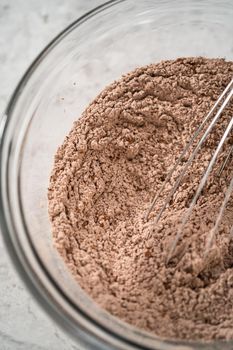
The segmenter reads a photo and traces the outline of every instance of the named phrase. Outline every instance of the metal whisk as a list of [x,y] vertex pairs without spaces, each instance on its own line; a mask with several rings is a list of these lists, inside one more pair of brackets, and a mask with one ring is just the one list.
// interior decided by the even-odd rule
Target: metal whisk
[[[150,213],[152,212],[162,193],[178,167],[183,161],[184,157],[191,148],[196,140],[197,144],[188,159],[184,164],[178,177],[176,180],[174,185],[168,194],[154,221],[154,225],[158,223],[161,217],[177,190],[193,161],[213,128],[219,120],[222,113],[230,101],[233,95],[233,79],[232,79],[201,123],[196,129],[190,140],[183,150],[175,164],[166,177],[164,182],[157,194],[155,195],[151,204],[145,215],[145,220],[148,221]],[[207,167],[202,175],[199,185],[192,199],[190,206],[182,218],[180,226],[167,255],[166,263],[168,263],[171,259],[178,243],[182,236],[186,224],[206,183],[212,169],[223,146],[233,126],[233,116],[232,116],[221,138]],[[215,223],[209,234],[205,249],[204,256],[207,256],[211,248],[225,209],[231,195],[233,188],[233,177],[227,189],[223,202],[217,215]],[[228,162],[233,152],[233,145],[228,152],[226,157],[219,171],[219,175],[220,175]],[[201,137],[202,132],[207,123],[209,124]]]

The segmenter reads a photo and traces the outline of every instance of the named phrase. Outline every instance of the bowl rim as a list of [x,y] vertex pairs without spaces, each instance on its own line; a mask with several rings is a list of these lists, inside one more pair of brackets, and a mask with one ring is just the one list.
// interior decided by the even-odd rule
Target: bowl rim
[[[32,62],[20,80],[10,98],[2,118],[0,118],[0,162],[1,166],[0,173],[0,226],[5,245],[16,269],[26,286],[39,304],[51,318],[77,340],[77,323],[74,325],[68,315],[64,314],[61,309],[59,311],[58,302],[47,291],[32,269],[27,265],[28,259],[21,246],[17,236],[17,229],[13,224],[9,225],[9,213],[6,211],[10,208],[9,201],[9,192],[6,185],[7,182],[8,164],[5,164],[4,153],[5,149],[4,145],[6,132],[13,113],[19,99],[22,91],[34,72],[43,60],[53,49],[57,45],[71,32],[97,14],[111,7],[128,0],[110,0],[89,11],[70,24],[51,40]],[[195,342],[183,343],[186,345],[181,345],[183,341],[178,341],[178,344],[165,339],[161,345],[160,339],[151,338],[153,345],[141,345],[137,342],[118,334],[109,331],[109,328],[105,328],[93,319],[88,318],[85,323],[93,325],[88,329],[80,325],[81,329],[78,335],[78,339],[91,349],[104,349],[108,346],[113,349],[131,350],[134,349],[143,350],[155,348],[174,350],[192,350],[197,343]],[[48,271],[43,268],[43,272],[47,277],[51,283],[51,278]],[[87,315],[82,315],[82,317],[87,317]],[[93,328],[97,327],[97,331]],[[61,288],[59,291],[62,294]]]

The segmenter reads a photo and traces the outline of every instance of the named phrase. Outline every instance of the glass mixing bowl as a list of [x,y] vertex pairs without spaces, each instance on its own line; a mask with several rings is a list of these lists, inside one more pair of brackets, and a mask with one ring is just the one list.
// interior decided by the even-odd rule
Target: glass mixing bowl
[[65,30],[41,53],[28,70],[17,87],[0,123],[0,153],[1,167],[0,210],[1,228],[10,254],[18,270],[33,294],[52,317],[75,337],[79,344],[91,349],[158,349],[162,350],[221,349],[233,349],[233,343],[212,343],[208,344],[165,341],[131,326],[113,317],[96,305],[81,289],[73,279],[53,246],[47,208],[47,189],[54,153],[77,118],[92,99],[110,82],[136,67],[165,59],[171,59],[182,56],[224,57],[233,61],[233,0],[175,0],[146,0],[142,1],[128,0],[116,0],[99,7],[79,19]]

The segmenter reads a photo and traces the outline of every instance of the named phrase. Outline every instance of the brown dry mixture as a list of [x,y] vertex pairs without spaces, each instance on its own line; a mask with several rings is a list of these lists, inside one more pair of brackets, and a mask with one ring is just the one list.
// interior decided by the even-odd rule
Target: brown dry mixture
[[158,225],[153,225],[153,220],[178,174],[178,169],[163,193],[147,223],[143,219],[146,210],[184,146],[233,76],[233,63],[221,59],[182,58],[172,61],[165,61],[136,69],[109,86],[92,102],[77,122],[57,152],[49,186],[49,212],[56,246],[81,287],[100,305],[114,315],[136,326],[166,338],[213,340],[211,339],[233,339],[233,240],[230,231],[233,221],[233,199],[229,202],[215,241],[209,254],[204,258],[204,249],[208,235],[215,222],[216,216],[233,171],[231,161],[219,177],[217,173],[232,140],[231,136],[227,141],[207,184],[184,231],[183,236],[167,266],[166,259],[169,248],[177,232],[182,214],[187,210],[205,168],[229,120],[233,115],[233,104],[229,105],[222,115],[221,121],[214,129],[185,178]]

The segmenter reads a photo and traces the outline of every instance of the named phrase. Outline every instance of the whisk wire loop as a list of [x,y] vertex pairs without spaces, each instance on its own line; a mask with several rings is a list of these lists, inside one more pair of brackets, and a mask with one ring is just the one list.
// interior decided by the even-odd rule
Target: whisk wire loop
[[[193,135],[181,153],[175,164],[166,177],[165,180],[160,189],[153,199],[150,206],[146,212],[144,217],[145,221],[148,221],[149,217],[162,193],[171,179],[176,170],[183,160],[184,157],[196,140],[198,141],[196,145],[181,170],[172,188],[169,192],[153,223],[153,224],[157,224],[172,199],[185,176],[189,168],[214,127],[218,122],[223,112],[229,103],[233,95],[233,79],[232,79],[212,107],[202,122],[195,130]],[[169,263],[174,254],[176,247],[184,232],[184,229],[193,211],[199,197],[202,192],[204,187],[222,149],[224,144],[230,133],[233,127],[233,116],[232,116],[207,166],[202,175],[201,180],[193,197],[190,205],[182,218],[179,228],[167,254],[166,263]],[[233,190],[233,175],[225,194],[224,199],[217,215],[214,226],[210,232],[205,246],[204,257],[208,255],[213,243],[226,207]],[[218,175],[220,176],[229,161],[231,156],[233,153],[233,146],[232,144],[219,170]],[[205,130],[204,128],[208,121],[209,123]]]

